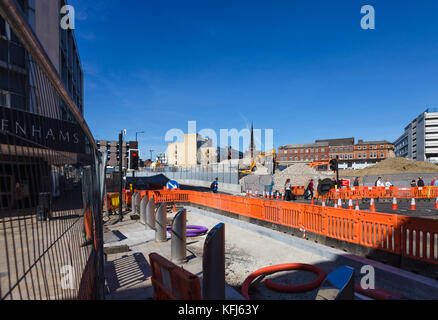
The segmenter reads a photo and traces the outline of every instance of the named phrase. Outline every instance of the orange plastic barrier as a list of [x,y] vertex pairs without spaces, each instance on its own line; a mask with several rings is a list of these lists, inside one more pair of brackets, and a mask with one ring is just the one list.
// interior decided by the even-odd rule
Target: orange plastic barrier
[[404,256],[423,261],[431,263],[437,263],[438,256],[438,242],[437,244],[438,236],[438,220],[414,218],[414,219],[404,216],[396,216],[396,223],[399,227],[400,231],[399,241],[401,254]]
[[161,256],[156,253],[149,254],[152,276],[151,278],[154,292],[154,300],[202,300],[200,281],[199,277],[194,275]]
[[341,199],[349,200],[350,199],[354,200],[359,199],[365,199],[392,198],[400,198],[409,199],[413,198],[422,199],[436,199],[438,196],[438,187],[426,186],[428,187],[417,187],[413,188],[409,187],[404,188],[392,187],[357,187],[338,189],[332,189],[325,198],[334,200]]
[[[293,228],[333,238],[363,246],[402,255],[410,258],[438,264],[438,220],[356,210],[317,206],[313,205],[268,199],[246,197],[190,191],[172,190],[164,190],[162,191],[148,191],[149,196],[154,195],[156,202],[182,202],[195,204],[232,213],[239,215]],[[396,192],[398,197],[412,197],[414,191],[419,196],[427,196],[426,192],[434,192],[433,188],[427,187],[422,189],[416,188],[390,188],[362,187],[358,188],[341,189],[337,191],[330,191],[339,199],[346,199],[355,195],[356,199],[362,196],[383,197]]]

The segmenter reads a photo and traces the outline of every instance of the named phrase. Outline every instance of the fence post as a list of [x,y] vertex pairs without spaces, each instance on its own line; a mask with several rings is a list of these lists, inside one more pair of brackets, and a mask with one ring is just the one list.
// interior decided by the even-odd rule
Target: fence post
[[186,209],[181,209],[175,216],[172,223],[171,246],[171,259],[176,263],[184,263],[186,260]]

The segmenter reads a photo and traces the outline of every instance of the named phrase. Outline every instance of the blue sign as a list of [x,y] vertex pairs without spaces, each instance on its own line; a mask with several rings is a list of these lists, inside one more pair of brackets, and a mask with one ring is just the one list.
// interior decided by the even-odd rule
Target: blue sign
[[169,180],[171,181],[168,181],[166,185],[167,189],[171,189],[170,190],[174,189],[178,189],[179,187],[178,183],[175,181],[173,180]]

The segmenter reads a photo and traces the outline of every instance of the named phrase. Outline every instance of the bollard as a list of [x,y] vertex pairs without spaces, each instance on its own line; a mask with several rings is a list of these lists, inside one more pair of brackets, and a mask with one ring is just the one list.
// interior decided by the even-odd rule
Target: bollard
[[147,230],[150,230],[155,228],[155,201],[154,197],[151,197],[147,203],[146,208],[146,221],[145,225]]
[[156,229],[155,237],[155,241],[158,242],[163,242],[167,241],[167,212],[166,207],[167,209],[167,205],[164,201],[159,207],[156,212],[155,221],[155,231]]
[[225,300],[225,224],[220,223],[213,228],[212,228],[208,234],[204,243],[203,254],[203,296],[204,300]]
[[140,219],[140,223],[145,224],[146,224],[146,208],[148,200],[148,196],[146,194],[141,201],[140,204],[140,215],[139,213]]
[[175,216],[172,223],[171,246],[171,260],[176,263],[184,263],[186,260],[186,209],[181,209]]
[[135,199],[135,210],[136,214],[140,214],[140,208],[141,198],[141,194],[139,193],[137,193],[137,195]]
[[136,204],[135,198],[136,200],[137,193],[133,193],[131,197],[131,208],[132,214],[136,214],[136,209],[135,202]]

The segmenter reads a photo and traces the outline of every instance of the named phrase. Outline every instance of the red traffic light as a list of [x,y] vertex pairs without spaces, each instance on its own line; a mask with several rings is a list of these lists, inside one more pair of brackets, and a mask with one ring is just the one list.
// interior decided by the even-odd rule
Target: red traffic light
[[136,157],[137,155],[134,151],[132,154],[133,157]]

